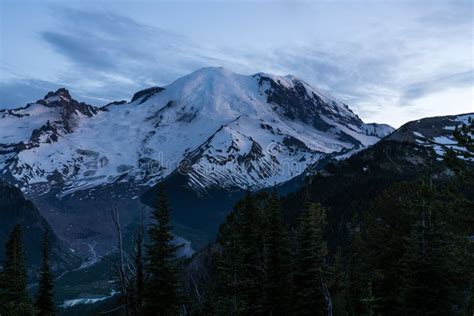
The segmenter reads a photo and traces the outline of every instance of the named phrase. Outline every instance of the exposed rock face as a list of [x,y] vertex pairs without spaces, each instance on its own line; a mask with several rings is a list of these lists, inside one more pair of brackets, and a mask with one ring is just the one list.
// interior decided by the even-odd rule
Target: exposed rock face
[[155,94],[160,92],[164,90],[164,88],[158,87],[152,87],[137,92],[134,94],[131,100],[131,102],[136,102],[137,100],[139,104],[143,103],[149,98]]

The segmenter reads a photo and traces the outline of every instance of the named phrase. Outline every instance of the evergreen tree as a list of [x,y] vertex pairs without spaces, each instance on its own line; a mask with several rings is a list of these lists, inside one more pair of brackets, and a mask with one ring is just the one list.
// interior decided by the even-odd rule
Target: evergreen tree
[[142,308],[143,300],[143,296],[145,284],[145,275],[143,263],[143,243],[144,237],[143,224],[143,220],[144,219],[140,218],[140,229],[136,236],[135,241],[135,245],[133,258],[135,267],[135,271],[134,280],[135,281],[134,288],[134,296],[133,302],[134,308],[136,312],[140,312]]
[[262,272],[263,264],[259,247],[259,243],[261,240],[258,224],[260,221],[257,215],[259,214],[254,197],[249,192],[244,199],[242,209],[239,220],[240,224],[238,239],[240,252],[240,265],[239,269],[241,270],[240,289],[243,301],[243,312],[246,314],[254,314],[261,312],[261,297],[263,278]]
[[218,239],[221,252],[217,259],[216,310],[218,315],[244,315],[261,313],[262,305],[263,273],[265,269],[264,262],[262,258],[263,254],[263,225],[261,209],[256,205],[263,205],[257,202],[257,198],[248,193],[247,195],[235,205],[234,209],[220,229]]
[[457,140],[460,145],[464,146],[467,150],[467,152],[465,151],[458,151],[458,154],[463,155],[466,157],[473,157],[474,153],[474,121],[473,123],[471,119],[467,124],[462,124],[460,129],[456,126],[455,132],[454,130],[453,135],[456,140]]
[[178,315],[182,301],[182,297],[178,284],[179,280],[176,251],[181,247],[173,244],[174,237],[171,232],[170,217],[170,210],[163,186],[161,187],[156,201],[155,208],[152,213],[152,222],[148,230],[150,243],[147,247],[148,263],[147,268],[149,277],[143,297],[145,313],[152,315]]
[[33,315],[33,307],[26,290],[27,280],[26,265],[23,251],[21,227],[18,223],[14,228],[9,237],[6,244],[6,248],[4,268],[2,275],[2,294],[0,307],[5,315]]
[[45,231],[44,236],[43,242],[42,257],[43,255],[39,279],[39,289],[36,298],[35,304],[36,314],[42,316],[48,316],[55,315],[55,307],[53,301],[53,277],[51,271],[51,267],[49,257],[49,244],[48,231]]
[[244,308],[244,301],[242,296],[240,284],[242,276],[241,263],[241,247],[239,243],[238,216],[239,207],[241,203],[237,203],[233,212],[229,214],[224,224],[221,225],[217,240],[219,252],[217,253],[216,284],[216,288],[213,299],[214,301],[214,308],[216,315],[242,315]]
[[[471,287],[467,289],[467,291],[468,293],[465,305],[463,309],[462,314],[464,316],[472,316],[474,313],[474,295],[473,288]],[[472,280],[471,283],[472,285]]]
[[458,298],[461,294],[456,289],[456,280],[460,280],[459,275],[462,264],[458,259],[461,244],[453,237],[445,223],[437,214],[441,211],[445,212],[446,208],[438,203],[432,195],[428,200],[420,199],[418,213],[419,219],[414,225],[408,241],[408,249],[403,258],[403,284],[401,290],[401,302],[404,313],[422,315],[447,314],[451,313],[453,306],[457,304]]
[[[470,116],[468,122],[460,128],[456,128],[453,135],[456,140],[460,145],[464,146],[467,150],[460,150],[450,147],[445,154],[445,161],[448,167],[456,173],[455,181],[452,181],[447,191],[447,196],[442,197],[446,200],[455,202],[449,215],[450,222],[461,235],[470,236],[474,235],[474,205],[474,169],[471,164],[466,164],[460,157],[473,160],[474,154],[474,121]],[[462,262],[466,266],[463,278],[468,280],[468,284],[465,289],[466,297],[465,301],[462,305],[464,310],[463,314],[468,315],[474,315],[474,242],[466,243],[463,239],[467,251],[464,251],[460,257]]]
[[296,237],[297,245],[295,256],[295,269],[293,278],[294,286],[294,313],[298,315],[321,315],[326,314],[327,307],[327,303],[325,299],[325,287],[327,268],[326,269],[327,246],[324,234],[325,233],[326,221],[325,209],[318,204],[310,204],[308,208],[302,212],[299,226]]
[[225,223],[220,228],[217,242],[220,250],[216,258],[217,266],[215,289],[215,310],[218,315],[280,314],[285,313],[289,296],[289,256],[288,241],[285,228],[282,223],[278,196],[274,193],[271,197],[266,193],[259,193],[255,195],[248,194],[236,204],[233,211],[227,218]]
[[366,291],[366,295],[361,301],[364,306],[365,310],[365,315],[369,316],[373,316],[375,314],[375,310],[377,306],[376,304],[377,304],[378,299],[374,297],[372,289],[372,285],[371,281],[368,281],[367,284]]
[[[371,280],[373,289],[379,299],[378,304],[378,312],[384,314],[399,311],[400,305],[400,291],[402,283],[402,259],[406,249],[406,241],[410,234],[413,221],[413,204],[419,197],[416,187],[416,183],[399,183],[384,191],[376,200],[367,217],[367,245],[369,253],[359,260],[364,260],[359,264],[369,264],[364,269],[364,271],[370,270],[373,275]],[[364,281],[361,285],[366,289],[367,281]]]
[[363,300],[367,297],[368,271],[367,261],[368,253],[367,247],[365,241],[363,240],[359,222],[355,218],[352,234],[351,244],[348,256],[348,273],[347,300],[347,312],[351,315],[363,315],[366,311],[366,307]]
[[290,293],[289,256],[289,252],[288,239],[286,229],[282,223],[280,202],[275,190],[272,194],[266,207],[267,229],[264,248],[265,252],[265,267],[264,290],[264,297],[263,310],[266,315],[276,314],[287,314],[288,308],[288,298]]
[[463,198],[452,192],[448,194],[432,185],[430,181],[397,184],[387,190],[379,197],[370,213],[368,229],[368,237],[370,253],[368,257],[369,267],[365,270],[373,272],[372,283],[376,298],[375,311],[384,314],[396,312],[410,314],[448,313],[456,306],[467,305],[462,300],[464,287],[472,274],[472,256],[468,249],[469,243],[464,222],[458,214],[466,214],[469,208]]
[[466,126],[466,124],[461,125],[461,127],[456,126],[455,130],[453,132],[453,136],[460,146],[464,147],[465,149],[459,149],[459,146],[453,147],[448,147],[444,156],[444,159],[448,167],[454,171],[455,171],[458,177],[469,177],[472,183],[473,180],[472,177],[474,173],[473,169],[461,159],[458,157],[464,157],[464,159],[472,159],[474,156],[474,123],[471,119]]
[[330,291],[332,295],[333,315],[338,316],[344,316],[348,315],[348,305],[347,301],[349,289],[348,282],[348,277],[342,254],[341,248],[338,249],[334,258],[334,265],[333,263]]

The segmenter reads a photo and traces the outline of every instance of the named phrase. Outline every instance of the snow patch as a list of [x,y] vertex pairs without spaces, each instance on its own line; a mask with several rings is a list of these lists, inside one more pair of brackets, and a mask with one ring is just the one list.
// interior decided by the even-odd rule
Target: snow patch
[[112,291],[109,295],[105,296],[93,297],[85,297],[74,299],[69,300],[65,300],[63,304],[60,306],[63,308],[70,308],[78,305],[89,304],[94,304],[98,302],[103,301],[112,297],[118,293],[114,291]]

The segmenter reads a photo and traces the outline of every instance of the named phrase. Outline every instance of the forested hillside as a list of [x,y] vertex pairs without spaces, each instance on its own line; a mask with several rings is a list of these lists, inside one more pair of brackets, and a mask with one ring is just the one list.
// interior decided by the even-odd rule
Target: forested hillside
[[344,161],[328,165],[325,171],[315,176],[298,192],[280,200],[275,195],[264,193],[248,195],[238,203],[221,228],[217,242],[194,258],[187,271],[188,290],[192,298],[189,304],[194,314],[234,314],[243,315],[276,313],[298,315],[383,315],[390,314],[413,315],[471,315],[473,308],[473,264],[474,246],[471,239],[474,234],[474,170],[472,164],[472,143],[473,123],[455,130],[454,135],[470,152],[449,150],[443,159],[437,159],[436,152],[407,142],[384,141]]

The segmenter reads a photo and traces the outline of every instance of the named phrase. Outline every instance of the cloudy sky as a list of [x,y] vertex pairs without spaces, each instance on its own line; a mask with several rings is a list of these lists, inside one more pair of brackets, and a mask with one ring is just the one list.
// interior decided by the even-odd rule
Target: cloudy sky
[[165,85],[190,72],[206,66],[221,66],[238,73],[251,74],[263,71],[278,74],[292,74],[321,89],[326,90],[346,103],[367,122],[385,122],[397,127],[407,121],[427,116],[461,113],[474,111],[474,12],[472,1],[359,1],[205,1],[96,1],[0,0],[1,21],[0,58],[0,108],[18,107],[44,96],[47,91],[66,86],[76,98],[99,106],[112,100],[129,99],[135,91],[154,85]]

